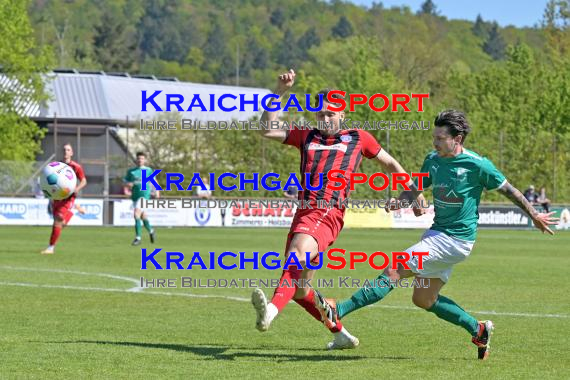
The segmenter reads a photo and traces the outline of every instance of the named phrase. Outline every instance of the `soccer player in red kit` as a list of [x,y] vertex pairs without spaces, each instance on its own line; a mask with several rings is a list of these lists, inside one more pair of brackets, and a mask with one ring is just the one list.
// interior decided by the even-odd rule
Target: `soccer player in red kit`
[[[363,157],[377,160],[385,170],[391,173],[401,173],[405,172],[399,163],[382,149],[380,145],[370,133],[362,130],[340,130],[340,122],[344,117],[344,112],[327,110],[327,95],[332,90],[323,90],[316,95],[317,105],[322,95],[323,108],[315,114],[319,125],[332,123],[332,128],[316,129],[259,129],[264,137],[298,148],[301,155],[300,169],[303,189],[299,194],[299,200],[306,200],[313,208],[297,209],[287,239],[285,255],[295,251],[299,261],[304,269],[291,266],[281,274],[280,285],[276,288],[270,303],[261,289],[255,289],[252,294],[252,302],[257,314],[256,328],[260,331],[267,331],[272,321],[283,309],[289,301],[293,300],[319,321],[323,321],[314,301],[314,290],[310,287],[297,287],[294,280],[301,285],[314,277],[315,270],[305,268],[306,252],[310,252],[310,261],[318,260],[318,252],[324,252],[335,240],[342,229],[345,209],[340,207],[324,208],[317,208],[317,200],[334,201],[336,204],[349,196],[349,189],[335,191],[327,188],[328,179],[325,174],[331,170],[345,170],[345,178],[358,169]],[[355,348],[359,343],[358,339],[350,334],[339,321],[328,328],[334,335],[334,340],[327,345],[329,349]],[[278,85],[274,93],[280,96],[278,102],[294,83],[295,73],[291,70],[279,76]],[[278,112],[265,111],[262,117],[263,121],[278,122]],[[310,186],[317,186],[322,179],[323,187],[319,190],[308,190],[304,173],[310,173]],[[333,94],[333,98],[340,99],[341,95]],[[411,180],[408,186],[415,186]]]
[[77,208],[81,213],[82,211],[81,207],[75,204],[76,194],[87,185],[87,181],[83,169],[78,163],[72,160],[73,154],[73,149],[70,143],[66,143],[63,147],[63,154],[64,158],[63,162],[70,166],[74,171],[79,182],[74,193],[69,198],[62,200],[50,200],[50,208],[52,212],[54,220],[52,227],[52,232],[50,237],[49,246],[40,253],[43,254],[54,254],[55,250],[55,246],[61,233],[62,228],[66,226],[73,215],[72,209]]

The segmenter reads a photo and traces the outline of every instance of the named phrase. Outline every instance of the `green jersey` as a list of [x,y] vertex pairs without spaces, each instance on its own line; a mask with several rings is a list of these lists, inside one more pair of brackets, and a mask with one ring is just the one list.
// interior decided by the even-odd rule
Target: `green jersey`
[[426,189],[431,186],[433,190],[435,217],[431,229],[443,232],[458,239],[469,241],[474,241],[477,234],[478,210],[481,194],[484,189],[493,190],[502,186],[506,181],[505,176],[493,165],[491,161],[471,151],[464,149],[462,153],[454,157],[439,157],[436,151],[432,151],[425,159],[420,171],[424,173],[429,172],[429,178],[423,178],[423,185]]
[[126,176],[123,179],[123,181],[129,183],[133,183],[131,198],[134,202],[141,198],[150,199],[152,185],[147,183],[146,190],[142,191],[142,172],[144,171],[148,177],[151,175],[153,171],[150,167],[142,166],[144,167],[135,167],[128,169]]

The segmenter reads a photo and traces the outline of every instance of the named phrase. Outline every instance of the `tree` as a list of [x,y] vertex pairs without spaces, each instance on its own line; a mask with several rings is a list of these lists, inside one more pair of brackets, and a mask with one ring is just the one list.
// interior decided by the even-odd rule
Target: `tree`
[[241,65],[247,65],[249,60],[249,63],[253,69],[260,69],[262,70],[268,67],[269,63],[269,55],[266,49],[263,48],[259,43],[257,39],[252,36],[250,36],[247,41],[247,45],[249,53],[244,58]]
[[473,26],[472,30],[474,34],[478,37],[482,38],[486,38],[487,37],[489,32],[488,23],[485,22],[480,14],[478,14],[474,25]]
[[308,59],[308,51],[311,47],[320,45],[321,41],[318,35],[315,27],[311,27],[301,36],[298,42],[298,45],[300,49],[301,59],[306,60]]
[[437,8],[435,4],[432,0],[426,0],[421,6],[419,12],[418,10],[418,14],[424,14],[428,15],[437,16],[438,14]]
[[285,31],[283,38],[280,44],[277,45],[277,49],[275,55],[277,61],[281,66],[289,68],[298,66],[300,54],[300,51],[294,35],[291,29],[287,28]]
[[43,134],[38,126],[24,115],[24,108],[32,104],[38,104],[45,100],[43,79],[41,73],[47,72],[52,60],[51,51],[45,48],[37,48],[30,21],[27,12],[28,1],[1,1],[0,8],[0,34],[6,38],[0,38],[0,61],[2,65],[2,75],[0,79],[0,160],[32,161],[40,150],[40,144]]
[[546,36],[548,47],[552,54],[554,56],[558,58],[569,57],[570,49],[570,2],[562,0],[550,0],[547,4],[544,13],[542,23],[542,27]]
[[271,13],[270,18],[270,23],[280,29],[281,29],[285,21],[285,16],[283,11],[281,8],[277,8]]
[[332,33],[334,37],[343,38],[347,38],[351,36],[354,32],[353,26],[352,25],[350,21],[344,15],[342,16],[341,16],[338,22],[332,29]]
[[202,68],[211,73],[215,83],[225,83],[228,78],[235,74],[235,56],[232,55],[228,49],[227,44],[227,34],[222,26],[222,24],[216,17],[213,22],[213,26],[209,33],[206,41],[202,48],[205,58],[204,63]]
[[159,58],[165,60],[174,60],[182,62],[186,56],[188,49],[189,34],[192,29],[185,26],[187,22],[180,14],[180,9],[183,8],[181,0],[147,0],[145,15],[141,17],[137,24],[138,40],[138,46],[144,61],[147,57],[154,58]]
[[483,45],[483,50],[495,60],[500,60],[504,58],[505,54],[506,44],[499,30],[498,23],[494,22],[490,30],[487,38]]
[[495,162],[515,186],[532,183],[544,184],[550,189],[557,188],[556,194],[568,195],[570,184],[567,163],[569,159],[570,103],[566,94],[570,85],[570,69],[568,65],[563,71],[554,66],[536,59],[532,50],[523,43],[508,48],[505,61],[500,65],[489,65],[479,72],[460,75],[451,74],[449,82],[454,94],[453,105],[466,112],[471,124],[474,128],[467,141],[475,149]]
[[203,49],[206,58],[216,60],[219,58],[220,54],[226,50],[226,40],[225,33],[221,26],[219,22],[216,21],[212,29],[209,34]]
[[128,30],[122,14],[119,9],[114,9],[109,7],[105,7],[103,13],[102,21],[100,25],[96,26],[96,31],[93,43],[96,56],[104,71],[129,71],[133,65],[136,58],[133,52],[136,48],[136,43],[134,33]]

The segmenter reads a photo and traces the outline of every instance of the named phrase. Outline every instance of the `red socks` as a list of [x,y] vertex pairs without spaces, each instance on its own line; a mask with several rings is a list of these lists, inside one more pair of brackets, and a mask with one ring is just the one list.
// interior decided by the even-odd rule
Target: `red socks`
[[280,279],[279,286],[275,290],[274,294],[272,298],[271,303],[275,305],[280,312],[293,297],[295,293],[296,287],[292,284],[292,280],[299,280],[301,273],[301,271],[296,268],[289,268],[291,269],[284,270]]
[[55,224],[52,228],[52,232],[50,238],[50,243],[48,243],[52,246],[54,246],[59,238],[62,228],[61,226],[55,226]]

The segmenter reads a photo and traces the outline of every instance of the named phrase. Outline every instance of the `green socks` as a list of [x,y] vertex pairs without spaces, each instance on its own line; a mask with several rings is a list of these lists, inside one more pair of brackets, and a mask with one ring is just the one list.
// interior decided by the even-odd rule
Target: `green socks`
[[[363,287],[356,292],[348,299],[341,301],[337,301],[336,307],[338,317],[342,318],[354,311],[366,306],[377,302],[381,300],[394,288],[390,282],[388,277],[383,274],[376,278],[371,287]],[[476,336],[478,332],[478,320],[469,314],[452,300],[441,295],[439,295],[436,301],[427,311],[431,312],[443,320],[462,327],[469,332],[472,336]]]
[[478,332],[478,321],[464,310],[452,300],[440,295],[431,308],[425,310],[433,313],[440,318],[455,325],[462,327],[469,332],[472,336],[476,336]]
[[136,219],[135,217],[135,229],[136,237],[140,239],[141,237],[142,230],[141,219]]
[[146,230],[150,233],[152,232],[152,228],[149,221],[147,220],[149,219],[143,219],[143,223]]
[[383,274],[374,279],[371,287],[363,287],[353,294],[348,300],[338,301],[336,305],[338,317],[341,318],[352,312],[361,308],[379,301],[385,297],[393,288],[393,286],[390,282],[388,277]]

